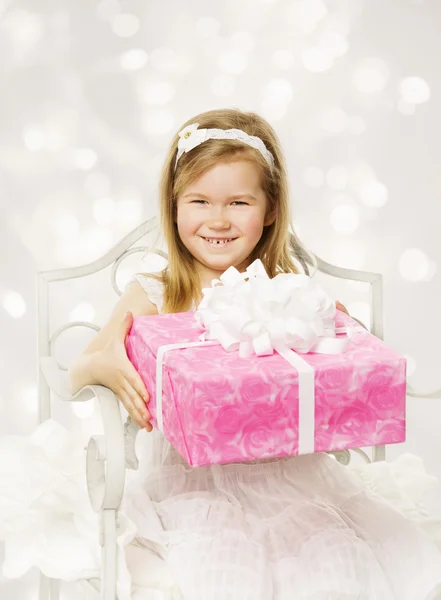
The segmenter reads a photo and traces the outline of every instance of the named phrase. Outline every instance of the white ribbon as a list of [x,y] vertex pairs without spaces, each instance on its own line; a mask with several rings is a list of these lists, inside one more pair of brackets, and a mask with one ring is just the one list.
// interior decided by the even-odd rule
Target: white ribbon
[[334,318],[336,311],[335,303],[322,289],[307,276],[302,274],[279,274],[270,280],[261,261],[256,259],[243,274],[231,267],[217,280],[213,280],[212,287],[203,289],[203,298],[196,312],[196,317],[206,330],[204,339],[216,339],[226,351],[239,350],[239,356],[248,356],[254,353],[258,356],[268,355],[281,348],[289,348],[299,353],[313,352],[318,353],[335,354],[343,352],[347,344],[347,338],[336,338]]

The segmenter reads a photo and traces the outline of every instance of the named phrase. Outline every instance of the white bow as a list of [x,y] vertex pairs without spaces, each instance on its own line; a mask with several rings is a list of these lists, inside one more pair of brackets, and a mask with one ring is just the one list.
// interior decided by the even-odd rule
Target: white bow
[[261,261],[256,259],[243,274],[231,267],[217,280],[212,280],[212,287],[203,289],[203,298],[196,312],[196,317],[206,330],[204,339],[217,339],[226,351],[239,350],[240,356],[248,356],[254,353],[259,356],[272,354],[276,350],[292,349],[300,353],[314,352],[332,354],[343,352],[348,338],[336,338],[334,318],[336,311],[335,303],[322,289],[307,276],[302,274],[279,274],[270,280]]

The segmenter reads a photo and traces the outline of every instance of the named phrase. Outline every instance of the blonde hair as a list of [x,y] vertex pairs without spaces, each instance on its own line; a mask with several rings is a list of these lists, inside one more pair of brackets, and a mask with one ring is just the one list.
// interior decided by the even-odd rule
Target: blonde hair
[[285,162],[278,138],[270,125],[257,114],[233,109],[221,109],[205,112],[190,119],[178,131],[193,123],[199,123],[199,128],[240,129],[250,135],[259,137],[275,158],[272,170],[259,151],[236,140],[208,140],[183,155],[175,166],[179,136],[175,135],[162,171],[160,185],[160,208],[161,226],[168,253],[168,267],[160,274],[164,287],[164,311],[170,313],[186,311],[200,299],[200,284],[192,256],[179,237],[176,221],[177,199],[184,189],[206,171],[219,162],[233,161],[237,159],[251,161],[260,168],[262,187],[268,201],[268,211],[275,215],[274,223],[264,227],[263,234],[250,256],[250,261],[261,259],[269,276],[273,277],[278,273],[299,273],[299,267],[310,276],[310,266],[316,267],[314,259],[301,244],[294,232],[290,230],[291,221],[288,183]]

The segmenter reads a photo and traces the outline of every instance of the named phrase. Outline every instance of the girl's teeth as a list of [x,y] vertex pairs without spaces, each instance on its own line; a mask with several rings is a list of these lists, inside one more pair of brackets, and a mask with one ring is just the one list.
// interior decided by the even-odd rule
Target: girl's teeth
[[220,240],[216,240],[205,238],[210,243],[218,245],[228,243],[226,242],[232,241],[232,239]]

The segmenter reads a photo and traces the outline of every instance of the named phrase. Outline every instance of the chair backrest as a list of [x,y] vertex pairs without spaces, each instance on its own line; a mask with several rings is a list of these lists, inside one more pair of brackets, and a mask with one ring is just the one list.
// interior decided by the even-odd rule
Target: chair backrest
[[[58,338],[67,330],[78,327],[87,327],[99,332],[99,326],[92,322],[86,321],[72,321],[56,326],[52,321],[49,300],[52,287],[58,282],[86,278],[110,268],[110,286],[119,296],[123,292],[117,281],[117,274],[120,267],[127,258],[137,253],[150,253],[165,259],[167,254],[152,242],[144,243],[145,238],[149,236],[157,238],[158,226],[156,218],[152,218],[142,224],[130,233],[101,258],[91,263],[82,266],[41,272],[38,275],[38,343],[39,365],[46,358],[55,355],[55,344]],[[370,331],[379,338],[383,338],[382,276],[379,274],[349,269],[332,265],[316,256],[318,272],[338,279],[359,282],[363,282],[369,286],[370,294],[369,302],[370,310]],[[39,373],[39,418],[41,422],[51,417],[50,389],[45,378]],[[66,370],[66,365],[59,365],[62,369]]]

